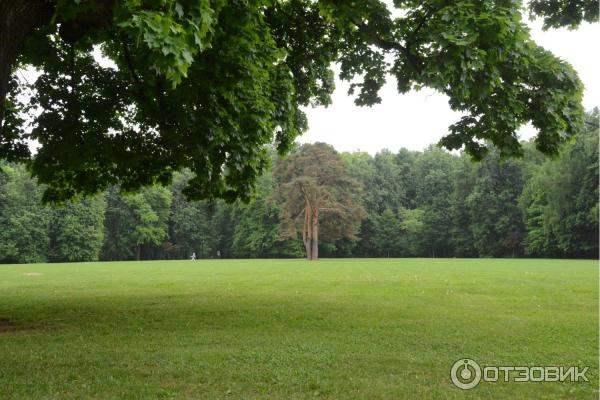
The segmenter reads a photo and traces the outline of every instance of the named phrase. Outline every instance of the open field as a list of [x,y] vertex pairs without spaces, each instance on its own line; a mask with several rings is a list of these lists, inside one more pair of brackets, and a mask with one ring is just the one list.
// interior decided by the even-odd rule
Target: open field
[[[308,262],[301,260],[242,260],[0,265],[0,330],[0,399],[105,398],[308,399],[529,398],[598,399],[598,264],[594,261],[549,260],[354,259]],[[449,378],[450,368],[455,361],[468,356],[483,365],[590,366],[589,383],[483,383],[468,392],[455,388]]]

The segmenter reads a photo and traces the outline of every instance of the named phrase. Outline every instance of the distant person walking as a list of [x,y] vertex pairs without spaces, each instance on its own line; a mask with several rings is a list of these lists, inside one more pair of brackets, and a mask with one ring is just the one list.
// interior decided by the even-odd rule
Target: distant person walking
[[195,261],[196,259],[196,253],[194,252],[192,252],[191,259],[191,261]]

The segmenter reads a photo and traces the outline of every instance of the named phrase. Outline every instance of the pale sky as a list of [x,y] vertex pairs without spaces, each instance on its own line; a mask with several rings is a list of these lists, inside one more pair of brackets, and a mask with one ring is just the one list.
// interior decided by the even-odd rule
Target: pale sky
[[[304,109],[308,116],[309,130],[297,140],[302,143],[323,142],[331,144],[339,151],[366,151],[373,154],[385,148],[395,151],[403,147],[413,150],[422,150],[430,144],[435,143],[447,133],[447,127],[459,119],[459,114],[449,109],[446,96],[428,89],[403,95],[397,93],[394,81],[392,77],[380,93],[382,103],[371,107],[358,107],[354,105],[353,98],[347,95],[348,83],[336,80],[336,89],[332,97],[333,104],[328,107],[308,108]],[[537,20],[529,23],[533,39],[539,44],[573,66],[578,73],[586,88],[584,95],[584,107],[588,110],[600,105],[600,54],[597,50],[597,41],[600,37],[600,24],[583,24],[576,32],[565,29],[542,31],[541,21]],[[520,136],[526,140],[535,134],[535,129],[529,126],[521,129]]]

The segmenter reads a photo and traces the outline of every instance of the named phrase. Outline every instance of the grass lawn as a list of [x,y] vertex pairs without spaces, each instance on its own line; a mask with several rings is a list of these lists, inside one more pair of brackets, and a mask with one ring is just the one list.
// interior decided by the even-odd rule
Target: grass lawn
[[[598,399],[598,263],[594,261],[544,260],[381,259],[337,259],[311,263],[301,260],[235,260],[58,264],[0,265],[0,330],[0,399],[124,399],[315,399],[510,399],[531,398]],[[485,365],[510,366],[589,366],[589,382],[483,383],[466,392],[453,386],[449,377],[452,364],[465,356]]]

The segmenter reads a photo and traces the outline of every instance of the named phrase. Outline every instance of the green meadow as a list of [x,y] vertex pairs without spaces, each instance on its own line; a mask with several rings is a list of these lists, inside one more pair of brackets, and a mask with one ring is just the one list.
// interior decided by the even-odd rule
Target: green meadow
[[[296,399],[598,399],[598,263],[594,261],[490,259],[324,259],[313,263],[302,260],[222,260],[0,265],[0,399]],[[470,358],[485,366],[589,366],[588,382],[482,382],[472,390],[459,390],[450,381],[451,364],[462,358]]]

